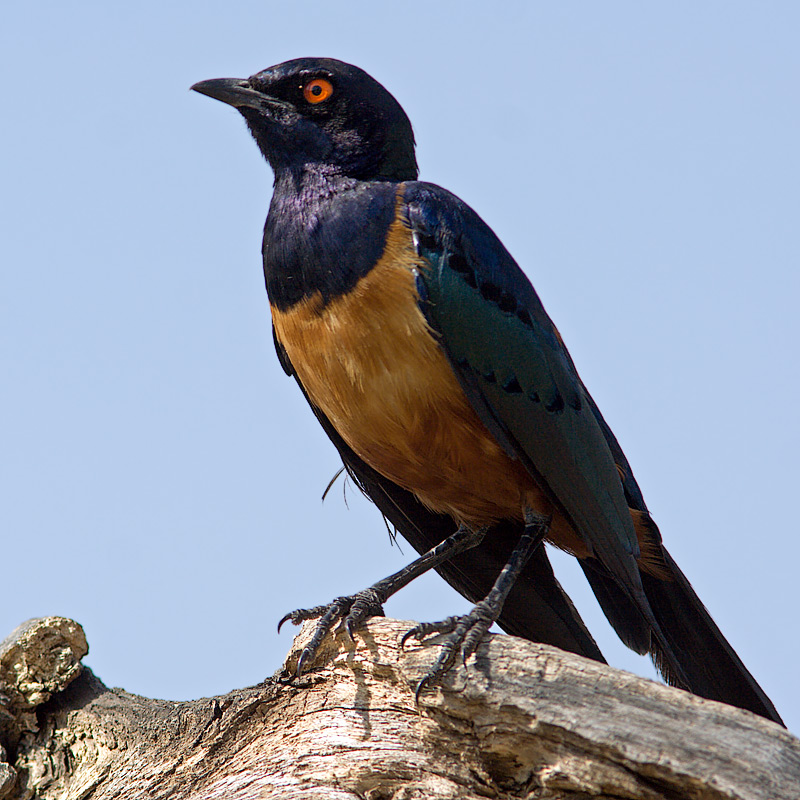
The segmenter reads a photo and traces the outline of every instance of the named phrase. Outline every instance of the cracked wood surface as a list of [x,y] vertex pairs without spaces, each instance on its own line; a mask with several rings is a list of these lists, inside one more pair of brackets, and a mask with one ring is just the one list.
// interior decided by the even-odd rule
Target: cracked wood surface
[[289,677],[310,630],[307,626],[296,639],[282,671],[260,685],[219,697],[187,702],[151,700],[106,687],[79,662],[86,650],[81,628],[72,621],[52,617],[25,623],[0,646],[0,798],[58,800],[121,798],[335,800],[381,800],[503,798],[572,798],[792,800],[800,799],[800,742],[780,727],[750,713],[713,702],[544,646],[501,635],[491,636],[465,668],[455,668],[440,690],[424,693],[417,708],[413,689],[439,652],[434,644],[399,650],[398,640],[412,623],[381,619],[371,621],[352,643],[344,634],[326,640],[310,673],[299,679]]

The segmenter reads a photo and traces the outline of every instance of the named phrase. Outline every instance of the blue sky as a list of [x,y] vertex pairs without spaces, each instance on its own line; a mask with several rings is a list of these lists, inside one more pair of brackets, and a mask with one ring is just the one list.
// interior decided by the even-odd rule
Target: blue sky
[[[187,90],[198,79],[247,75],[288,58],[321,54],[357,63],[383,82],[403,104],[415,126],[422,177],[457,192],[492,225],[531,278],[630,461],[668,546],[719,624],[794,731],[800,731],[798,611],[799,362],[800,114],[798,107],[800,9],[793,3],[507,3],[497,11],[473,2],[403,3],[402,11],[372,3],[157,3],[147,0],[131,5],[84,2],[17,4],[5,10],[0,52],[5,80],[0,146],[0,358],[5,381],[0,398],[0,519],[4,556],[0,639],[28,617],[62,613],[84,624],[92,649],[87,661],[105,682],[145,695],[181,699],[222,693],[272,674],[290,646],[291,631],[274,632],[282,613],[361,588],[409,560],[410,547],[392,547],[378,513],[351,487],[344,503],[340,483],[320,502],[338,459],[274,357],[258,250],[273,179],[237,112]],[[647,675],[653,671],[615,640],[571,558],[557,556],[557,570],[612,664]],[[468,605],[431,575],[389,601],[388,615],[434,620]]]

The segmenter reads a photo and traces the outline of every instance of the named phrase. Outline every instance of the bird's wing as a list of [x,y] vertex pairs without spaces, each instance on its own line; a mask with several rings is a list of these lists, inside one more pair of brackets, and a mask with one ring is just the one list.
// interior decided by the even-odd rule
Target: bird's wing
[[417,279],[421,305],[462,387],[480,418],[510,454],[519,459],[571,523],[590,549],[624,587],[643,600],[636,559],[640,551],[619,473],[600,418],[585,390],[558,333],[530,283],[494,233],[470,208],[442,188],[424,183],[409,183],[405,189],[406,215],[424,264]]

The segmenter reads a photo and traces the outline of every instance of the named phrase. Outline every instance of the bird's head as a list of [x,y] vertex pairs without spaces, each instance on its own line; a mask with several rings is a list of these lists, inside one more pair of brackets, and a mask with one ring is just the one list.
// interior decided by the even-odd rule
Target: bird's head
[[216,79],[199,82],[192,89],[233,106],[243,115],[259,147],[276,173],[284,169],[321,168],[361,180],[415,180],[417,173],[412,127],[402,107],[384,87],[361,69],[334,59],[302,58],[276,65],[245,79]]

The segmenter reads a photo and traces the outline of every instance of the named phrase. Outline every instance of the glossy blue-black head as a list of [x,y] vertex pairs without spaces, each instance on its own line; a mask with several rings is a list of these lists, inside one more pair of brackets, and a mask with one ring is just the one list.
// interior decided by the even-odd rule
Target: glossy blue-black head
[[244,117],[262,152],[276,172],[286,169],[322,168],[361,180],[415,180],[418,173],[415,155],[412,127],[402,107],[384,87],[361,69],[337,60],[321,58],[302,58],[276,65],[245,79],[214,79],[195,84],[191,89],[236,107]]

